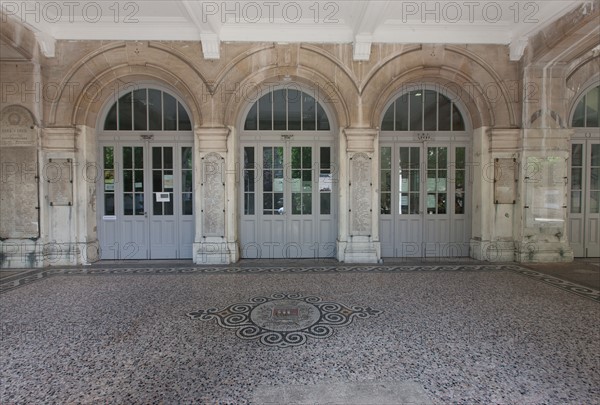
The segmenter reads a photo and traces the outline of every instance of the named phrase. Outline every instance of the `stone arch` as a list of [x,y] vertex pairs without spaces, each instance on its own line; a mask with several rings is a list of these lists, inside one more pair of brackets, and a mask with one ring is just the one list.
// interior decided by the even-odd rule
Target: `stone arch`
[[[371,126],[375,128],[380,126],[382,117],[385,112],[385,106],[387,105],[408,86],[412,86],[424,84],[432,85],[439,88],[441,93],[447,95],[452,99],[458,98],[463,113],[473,129],[485,126],[494,126],[494,119],[491,104],[481,101],[486,99],[475,87],[473,90],[475,97],[467,92],[464,86],[464,82],[460,82],[446,78],[443,70],[433,69],[417,68],[397,78],[389,84],[387,89],[381,92],[375,102],[373,110],[370,118]],[[478,104],[476,100],[481,100]]]
[[176,50],[160,45],[144,42],[112,42],[104,46],[87,53],[64,74],[56,85],[56,93],[48,109],[48,125],[53,126],[65,126],[82,125],[95,126],[97,115],[108,98],[118,91],[120,84],[142,80],[159,82],[171,88],[180,95],[190,109],[191,117],[196,124],[201,123],[200,101],[206,94],[210,94],[206,81],[193,62]]
[[317,92],[317,100],[328,107],[328,111],[334,115],[329,117],[332,125],[336,128],[347,127],[350,122],[350,116],[347,104],[343,98],[339,89],[335,86],[323,76],[318,73],[302,67],[298,67],[293,69],[277,68],[269,68],[261,70],[250,76],[240,83],[240,88],[241,94],[234,94],[227,101],[224,110],[223,122],[229,126],[237,126],[241,115],[244,109],[255,100],[247,96],[259,94],[265,86],[282,84],[289,80],[295,82],[313,89]]
[[[380,116],[384,113],[383,108],[393,95],[401,89],[402,85],[424,83],[448,87],[451,93],[457,94],[462,102],[474,128],[485,126],[518,127],[519,110],[514,108],[518,100],[511,100],[510,90],[500,75],[484,60],[469,50],[456,46],[448,46],[442,47],[424,47],[420,50],[412,49],[399,53],[380,67],[363,92],[362,104],[372,107],[368,114],[371,126],[379,126]],[[515,84],[518,77],[515,69]],[[402,64],[396,62],[402,57]]]
[[192,122],[195,126],[199,126],[202,121],[201,110],[197,99],[194,95],[193,90],[180,81],[175,77],[169,77],[164,74],[159,74],[151,68],[146,68],[139,72],[131,72],[131,69],[123,68],[123,75],[119,75],[112,80],[104,82],[102,87],[97,87],[91,82],[80,95],[75,104],[71,121],[73,125],[83,125],[95,127],[105,106],[110,103],[116,101],[122,91],[136,85],[141,82],[156,82],[169,89],[170,91],[179,96],[188,108]]

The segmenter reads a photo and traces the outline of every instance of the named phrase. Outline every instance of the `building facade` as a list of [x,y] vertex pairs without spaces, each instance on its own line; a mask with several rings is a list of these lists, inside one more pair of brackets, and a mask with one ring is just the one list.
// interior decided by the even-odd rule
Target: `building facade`
[[1,268],[85,264],[102,259],[186,259],[198,264],[229,264],[244,258],[334,258],[346,262],[376,263],[387,258],[468,257],[489,261],[546,262],[600,256],[600,147],[598,117],[600,101],[600,47],[597,3],[577,7],[529,39],[522,58],[513,61],[507,45],[407,44],[373,43],[368,60],[354,60],[352,44],[249,42],[220,43],[220,59],[206,59],[199,41],[129,41],[58,40],[52,58],[43,54],[33,29],[2,14],[1,96],[0,264]]

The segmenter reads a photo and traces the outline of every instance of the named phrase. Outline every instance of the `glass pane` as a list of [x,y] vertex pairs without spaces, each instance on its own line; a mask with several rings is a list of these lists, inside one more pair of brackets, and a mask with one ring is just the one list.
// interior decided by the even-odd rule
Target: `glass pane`
[[433,131],[437,130],[437,92],[429,90],[426,90],[424,93],[425,98],[424,103],[424,130],[429,131]]
[[438,149],[438,168],[446,168],[447,166],[447,148],[445,147],[441,147],[439,148]]
[[409,175],[410,181],[410,190],[413,191],[419,191],[420,189],[420,179],[419,170],[411,170]]
[[419,168],[420,164],[420,148],[418,147],[412,147],[411,149],[410,147],[411,158],[410,156],[411,159],[410,164],[411,162],[411,167],[415,168]]
[[119,99],[119,130],[124,131],[132,129],[132,93],[127,93]]
[[177,102],[175,98],[167,93],[163,93],[164,113],[163,119],[164,127],[164,131],[175,131],[177,128]]
[[[392,183],[391,176],[391,172],[390,170],[386,170],[381,172],[381,192],[390,192],[391,190],[391,181]],[[402,179],[405,180],[407,179]],[[400,190],[403,191],[405,190]]]
[[259,130],[273,130],[272,121],[272,103],[271,99],[272,93],[268,93],[259,99]]
[[244,205],[244,210],[245,215],[255,215],[255,194],[253,193],[247,193],[245,194]]
[[302,194],[302,214],[305,215],[312,215],[312,193],[304,193],[306,194]]
[[586,98],[586,127],[599,127],[599,114],[600,92],[600,86],[593,89],[587,93]]
[[466,152],[466,148],[462,147],[458,147],[455,149],[456,155],[456,168],[458,169],[462,169],[466,167],[466,158],[465,160]]
[[147,130],[147,107],[146,88],[142,89],[136,90],[133,93],[133,102],[134,124],[134,130]]
[[573,168],[571,173],[572,179],[572,184],[571,189],[574,190],[581,190],[582,188],[582,168]]
[[257,106],[259,104],[255,103],[251,108],[248,113],[246,119],[244,129],[247,130],[257,130],[258,128]]
[[135,170],[134,173],[134,190],[137,192],[143,192],[144,190],[144,182],[143,178],[144,174],[143,170]]
[[300,193],[293,193],[292,196],[292,215],[301,215],[302,211],[301,202],[302,204],[302,194]]
[[303,119],[303,130],[307,131],[311,131],[316,129],[316,100],[308,94],[304,93],[302,95],[302,101],[303,99],[302,105],[303,111],[302,115]]
[[115,210],[114,203],[115,199],[114,198],[114,194],[110,193],[108,193],[104,195],[104,215],[115,215]]
[[437,213],[440,214],[446,214],[446,194],[438,194],[437,203]]
[[464,200],[464,194],[462,193],[457,192],[455,196],[455,214],[463,214],[465,213]]
[[244,167],[250,169],[254,168],[255,159],[254,154],[254,147],[245,147],[244,150]]
[[274,130],[287,130],[286,120],[286,90],[275,90],[273,94]]
[[185,170],[182,174],[183,179],[182,182],[182,190],[184,193],[187,192],[192,192],[193,188],[193,184],[192,171]]
[[170,201],[168,202],[164,202],[164,215],[173,215],[174,213],[174,208],[173,193],[170,193]]
[[153,147],[152,150],[152,158],[153,156],[152,162],[152,166],[154,169],[158,169],[162,168],[162,148],[160,147]]
[[168,169],[172,169],[173,167],[173,148],[171,147],[164,147],[163,150],[164,154],[163,152],[164,161],[163,168]]
[[292,147],[291,152],[292,169],[300,169],[301,167],[302,162],[301,153],[301,148],[299,147]]
[[330,130],[330,125],[328,117],[325,111],[319,102],[318,104],[317,102],[317,130],[327,131]]
[[408,102],[409,98],[407,93],[396,100],[395,105],[396,110],[395,121],[395,131],[408,131],[408,123],[409,119],[408,106],[409,108]]
[[593,190],[600,190],[600,167],[595,167],[590,169],[590,189]]
[[255,174],[254,170],[246,170],[244,173],[244,191],[249,192],[254,192],[255,190],[255,182],[256,182],[255,178]]
[[457,105],[453,104],[453,131],[463,131],[465,130],[465,126],[463,118],[460,112],[456,106]]
[[443,170],[439,170],[438,172],[438,176],[436,182],[436,188],[438,192],[446,192],[447,188],[447,171]]
[[438,109],[439,107],[438,126],[439,124],[438,131],[447,131],[451,130],[451,101],[445,96],[439,93]]
[[303,147],[302,150],[302,166],[304,169],[308,169],[312,167],[312,148],[310,147]]
[[384,131],[393,131],[394,129],[394,113],[395,105],[393,102],[392,105],[389,107],[384,116],[381,125],[381,130]]
[[274,167],[279,169],[283,168],[283,147],[278,147],[274,148]]
[[154,196],[153,201],[153,215],[163,215],[163,203],[156,200],[156,196]]
[[288,89],[288,130],[301,130],[301,92],[297,90]]
[[103,148],[104,154],[104,168],[107,169],[113,169],[114,167],[114,147],[105,147]]
[[381,196],[381,214],[386,215],[392,214],[391,213],[391,194],[389,193],[382,193]]
[[183,147],[182,150],[182,168],[185,169],[192,169],[192,158],[193,160],[192,152],[192,148],[190,147]]
[[423,130],[423,115],[422,117],[423,109],[423,92],[420,90],[416,91],[412,91],[410,94],[410,125],[409,129],[412,131],[416,131]]
[[163,186],[165,191],[172,191],[174,187],[173,178],[173,171],[171,170],[165,170],[163,176]]
[[143,168],[143,147],[135,147],[134,150],[134,164],[135,168]]
[[572,124],[572,127],[576,128],[579,127],[584,127],[585,125],[585,95],[584,98],[578,103],[574,112]]
[[410,196],[410,211],[409,209],[410,214],[419,214],[420,206],[420,194],[418,193],[411,193]]
[[179,122],[178,130],[181,131],[189,131],[192,129],[191,126],[191,121],[187,112],[180,102],[179,104],[178,102],[178,124]]
[[591,147],[591,165],[594,166],[600,166],[600,144],[592,144]]
[[321,147],[320,150],[320,166],[322,170],[325,169],[331,169],[331,148],[327,147]]
[[124,200],[124,215],[133,215],[133,195],[131,194],[124,194],[123,198]]
[[182,195],[182,209],[183,215],[193,215],[193,194],[191,193],[187,193]]
[[117,104],[119,103],[115,103],[111,108],[108,113],[106,117],[104,128],[104,130],[117,130]]
[[380,164],[382,169],[391,169],[392,162],[391,161],[391,147],[382,147],[381,150]]
[[320,214],[323,215],[330,215],[331,213],[331,194],[329,193],[321,193],[320,198]]
[[263,150],[263,166],[266,170],[273,167],[273,148],[269,147],[264,147]]
[[600,211],[600,191],[591,191],[590,194],[590,213],[599,213]]
[[[410,166],[410,148],[405,147],[401,147],[400,150],[400,167],[403,168],[408,169]],[[390,160],[391,158],[391,150],[390,152]]]
[[436,171],[434,170],[430,170],[428,171],[427,184],[427,191],[430,192],[435,192],[436,190]]
[[279,214],[281,214],[284,207],[284,198],[282,193],[275,193],[274,196],[274,204],[275,210],[277,210]]
[[154,170],[153,173],[153,192],[161,192],[163,191],[162,172],[161,170]]
[[193,215],[193,193],[183,193],[182,196],[182,209],[183,215]]
[[133,163],[132,148],[130,147],[123,147],[123,160],[124,168],[133,168]]
[[135,214],[138,215],[143,215],[145,210],[144,209],[144,195],[140,193],[136,193],[135,196]]
[[437,167],[437,148],[433,147],[429,147],[427,153],[428,168],[430,169],[436,169]]
[[582,192],[580,191],[572,191],[571,194],[571,208],[570,212],[573,213],[581,213],[582,211],[582,203],[581,198]]
[[149,126],[149,130],[162,130],[162,92],[158,90],[152,89],[148,89],[148,110]]

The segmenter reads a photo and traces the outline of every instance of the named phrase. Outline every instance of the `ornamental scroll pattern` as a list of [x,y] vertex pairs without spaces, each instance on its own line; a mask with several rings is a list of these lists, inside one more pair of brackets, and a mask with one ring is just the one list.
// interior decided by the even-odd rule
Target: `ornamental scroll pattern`
[[350,213],[351,235],[356,236],[367,236],[371,235],[372,223],[372,179],[371,158],[365,153],[360,152],[350,158]]
[[202,158],[202,212],[203,236],[215,236],[220,237],[224,236],[225,230],[225,215],[224,211],[225,205],[225,188],[223,172],[224,160],[218,153],[211,153]]

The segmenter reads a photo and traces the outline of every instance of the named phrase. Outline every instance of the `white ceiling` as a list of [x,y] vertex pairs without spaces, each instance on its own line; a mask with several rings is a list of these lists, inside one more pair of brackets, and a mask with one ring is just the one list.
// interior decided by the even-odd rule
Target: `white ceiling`
[[355,60],[368,60],[372,43],[438,43],[497,44],[510,45],[511,59],[519,60],[528,37],[585,1],[580,0],[416,1],[392,0],[353,0],[331,1],[316,0],[276,1],[271,0],[257,1],[146,0],[138,1],[117,0],[102,1],[1,1],[0,4],[4,13],[22,21],[35,29],[43,52],[48,56],[53,56],[54,40],[202,40],[205,58],[219,59],[219,44],[223,41],[353,43]]

